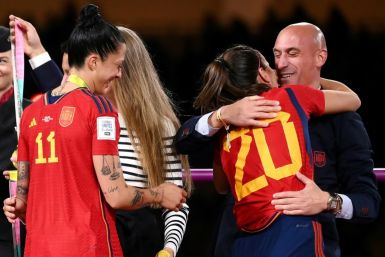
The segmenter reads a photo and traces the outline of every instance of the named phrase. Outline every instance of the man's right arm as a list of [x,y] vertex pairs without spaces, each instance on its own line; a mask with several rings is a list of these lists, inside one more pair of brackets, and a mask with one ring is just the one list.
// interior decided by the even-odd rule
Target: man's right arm
[[23,33],[24,47],[25,54],[31,59],[29,61],[32,68],[32,77],[34,78],[35,82],[41,91],[45,92],[54,88],[60,85],[63,75],[63,74],[55,62],[51,60],[51,58],[44,48],[41,42],[38,34],[34,26],[30,23],[20,18],[10,14],[9,21],[10,28],[11,34],[11,40],[14,41],[15,39],[15,30],[16,20]]
[[42,92],[46,92],[60,85],[63,77],[63,74],[57,65],[49,56],[47,52],[45,53],[49,58],[46,62],[37,64],[38,65],[32,64],[37,57],[30,59],[30,63],[32,68],[32,77],[34,78],[35,82],[38,87]]

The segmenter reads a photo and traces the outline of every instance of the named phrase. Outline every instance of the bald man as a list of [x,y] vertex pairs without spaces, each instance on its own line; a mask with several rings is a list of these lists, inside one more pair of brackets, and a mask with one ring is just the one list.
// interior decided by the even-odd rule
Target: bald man
[[[303,190],[296,192],[283,192],[275,194],[272,203],[277,209],[288,215],[318,215],[321,223],[324,242],[324,252],[326,257],[337,257],[341,256],[335,218],[340,218],[359,223],[366,223],[375,220],[378,215],[381,198],[377,189],[373,168],[372,152],[369,138],[361,119],[357,113],[349,112],[340,114],[324,116],[310,119],[309,127],[312,144],[315,173],[314,181],[303,176],[297,176],[306,185]],[[275,42],[274,51],[276,69],[280,84],[307,85],[317,89],[323,89],[326,85],[325,81],[321,80],[321,69],[327,59],[327,48],[325,39],[321,30],[313,24],[307,23],[298,23],[287,26],[280,32]],[[200,147],[204,142],[208,142],[219,129],[212,127],[211,114],[207,114],[201,117],[193,118],[186,122],[178,132],[176,146],[181,153],[190,153]],[[241,126],[256,126],[256,112],[247,111],[256,106],[245,98],[233,104],[223,108],[221,113],[226,123]],[[231,198],[224,212],[219,231],[214,256],[230,256],[229,250],[235,233],[235,223],[231,213]],[[259,120],[259,126],[265,125]]]
[[279,74],[280,85],[291,84],[295,84],[308,85],[315,88],[320,88],[320,75],[322,66],[325,64],[327,57],[327,49],[324,36],[321,30],[314,25],[307,23],[299,23],[286,26],[278,35],[273,50],[275,58],[275,67],[278,74]]
[[[356,113],[350,112],[311,119],[309,124],[311,134],[316,184],[310,180],[303,180],[306,186],[301,192],[284,192],[276,194],[272,203],[280,210],[289,215],[311,215],[320,213],[319,218],[322,222],[326,256],[340,256],[340,251],[338,243],[338,235],[335,223],[335,218],[341,218],[355,222],[361,223],[373,221],[378,215],[381,198],[377,190],[373,167],[372,153],[370,141],[360,116]],[[327,53],[326,41],[321,30],[313,24],[305,23],[296,23],[288,26],[280,32],[275,42],[274,51],[276,69],[281,84],[299,84],[308,85],[314,88],[322,89],[320,78],[321,67],[326,63]]]

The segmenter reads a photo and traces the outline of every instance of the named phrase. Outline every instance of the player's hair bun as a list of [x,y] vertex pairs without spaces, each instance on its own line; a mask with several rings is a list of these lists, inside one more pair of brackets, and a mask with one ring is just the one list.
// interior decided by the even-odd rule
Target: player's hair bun
[[99,11],[99,7],[93,4],[89,4],[82,8],[78,21],[78,25],[79,27],[88,28],[93,26],[103,20]]

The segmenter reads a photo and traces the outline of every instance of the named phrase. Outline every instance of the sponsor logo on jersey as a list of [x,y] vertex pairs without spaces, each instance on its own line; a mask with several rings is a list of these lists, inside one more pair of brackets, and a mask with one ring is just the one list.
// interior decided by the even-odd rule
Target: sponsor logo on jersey
[[42,118],[42,122],[43,121],[47,123],[51,121],[52,120],[54,119],[50,116],[45,116]]
[[97,120],[97,139],[100,140],[115,140],[116,131],[115,122],[115,118],[113,117],[108,117],[104,116],[102,117],[98,117]]
[[33,118],[30,123],[29,126],[29,128],[33,127],[37,125],[35,118]]
[[72,124],[74,117],[76,108],[74,107],[67,106],[63,106],[60,115],[59,120],[59,124],[63,127],[67,127]]

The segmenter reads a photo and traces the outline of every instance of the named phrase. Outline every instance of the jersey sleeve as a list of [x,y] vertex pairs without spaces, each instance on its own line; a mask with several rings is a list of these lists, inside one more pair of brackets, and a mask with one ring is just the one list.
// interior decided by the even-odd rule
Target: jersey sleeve
[[110,108],[109,107],[110,104],[107,99],[103,97],[98,97],[101,104],[91,109],[92,113],[90,123],[92,130],[92,155],[118,155],[118,142],[120,133],[120,129],[117,112]]
[[305,112],[311,115],[318,116],[320,116],[324,114],[325,110],[325,98],[324,94],[321,90],[312,88],[308,86],[297,85],[290,88],[294,91],[297,98]]

